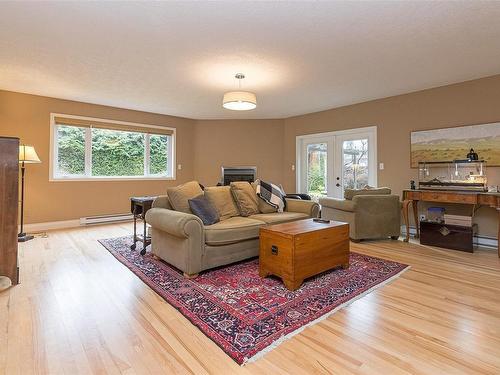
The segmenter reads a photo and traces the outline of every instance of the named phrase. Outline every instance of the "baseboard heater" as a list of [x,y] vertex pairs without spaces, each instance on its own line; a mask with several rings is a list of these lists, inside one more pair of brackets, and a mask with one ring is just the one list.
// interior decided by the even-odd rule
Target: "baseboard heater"
[[133,220],[133,215],[131,214],[113,214],[111,215],[107,215],[93,216],[80,218],[80,225],[91,225],[109,223],[129,221]]

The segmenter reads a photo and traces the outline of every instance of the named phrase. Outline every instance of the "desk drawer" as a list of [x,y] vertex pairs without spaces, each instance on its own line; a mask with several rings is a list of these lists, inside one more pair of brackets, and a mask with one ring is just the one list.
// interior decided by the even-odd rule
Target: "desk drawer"
[[416,200],[420,200],[421,198],[421,192],[415,191],[405,191],[404,198],[407,199]]
[[454,203],[477,204],[477,195],[475,194],[453,193],[433,192],[421,192],[421,200],[425,201],[436,202],[440,202],[447,203],[445,202]]
[[478,203],[484,205],[488,205],[492,207],[500,207],[500,196],[483,194],[480,194],[478,198]]

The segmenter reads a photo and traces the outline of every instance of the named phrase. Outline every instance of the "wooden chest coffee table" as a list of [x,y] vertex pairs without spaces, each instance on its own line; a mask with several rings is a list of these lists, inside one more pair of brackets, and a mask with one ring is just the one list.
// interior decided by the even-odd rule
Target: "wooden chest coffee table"
[[260,228],[259,276],[264,277],[271,275],[279,276],[288,290],[297,290],[305,279],[338,266],[345,268],[349,267],[350,244],[349,239],[349,224],[342,222],[330,221],[330,223],[322,223],[314,222],[311,218],[287,223],[265,226]]

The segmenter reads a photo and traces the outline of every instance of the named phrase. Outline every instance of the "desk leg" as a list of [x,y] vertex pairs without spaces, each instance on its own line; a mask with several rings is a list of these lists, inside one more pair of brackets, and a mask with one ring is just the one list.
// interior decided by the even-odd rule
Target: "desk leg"
[[136,219],[135,210],[134,208],[133,219],[134,223],[134,227],[133,244],[129,247],[133,250],[137,249],[136,248],[137,237],[136,226]]
[[497,239],[498,243],[497,246],[498,256],[500,259],[500,208],[497,208],[498,216],[498,234]]
[[143,247],[140,253],[141,255],[145,255],[146,254],[147,236],[147,231],[146,220],[144,216],[143,221]]
[[404,239],[404,242],[408,242],[409,240],[410,235],[409,220],[408,212],[409,206],[412,201],[407,199],[403,201],[403,205],[402,209],[403,217],[406,229],[406,235]]
[[418,201],[416,200],[412,200],[412,206],[414,218],[414,220],[416,227],[416,234],[415,238],[419,238],[420,236],[419,224],[418,211]]

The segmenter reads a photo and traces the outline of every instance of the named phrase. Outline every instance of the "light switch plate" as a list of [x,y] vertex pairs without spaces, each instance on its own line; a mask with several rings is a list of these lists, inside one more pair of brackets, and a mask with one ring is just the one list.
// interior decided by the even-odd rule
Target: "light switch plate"
[[177,169],[180,170],[182,170],[182,165],[180,164],[179,163]]
[[384,170],[384,163],[379,163],[379,170]]

